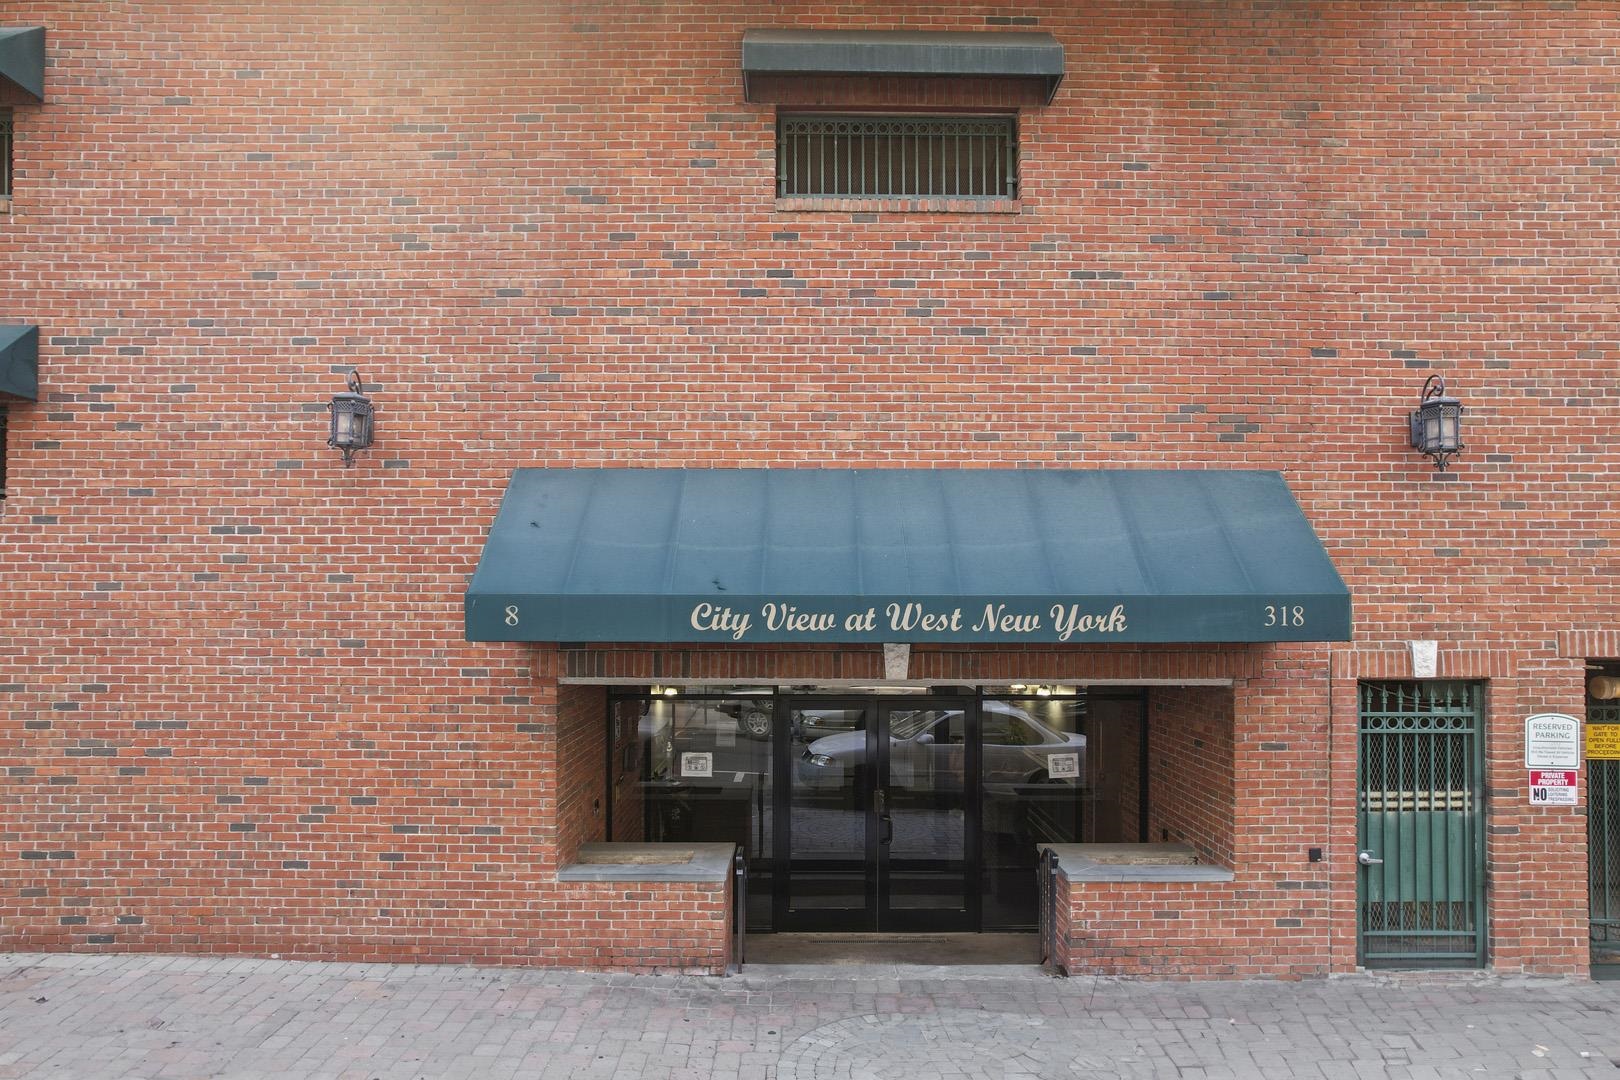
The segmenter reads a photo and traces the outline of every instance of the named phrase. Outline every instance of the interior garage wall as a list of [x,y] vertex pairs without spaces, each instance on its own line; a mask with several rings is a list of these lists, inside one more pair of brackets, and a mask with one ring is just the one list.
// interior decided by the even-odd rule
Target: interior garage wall
[[1146,719],[1145,701],[1097,696],[1089,700],[1087,732],[1089,780],[1097,797],[1097,811],[1088,816],[1089,832],[1081,838],[1087,842],[1136,842],[1141,834],[1142,756],[1142,729]]
[[610,718],[612,749],[609,765],[609,774],[612,778],[612,789],[609,810],[611,817],[611,840],[618,842],[643,842],[645,838],[645,804],[641,777],[649,764],[644,760],[649,748],[644,743],[640,728],[646,705],[637,700],[626,700],[615,703]]

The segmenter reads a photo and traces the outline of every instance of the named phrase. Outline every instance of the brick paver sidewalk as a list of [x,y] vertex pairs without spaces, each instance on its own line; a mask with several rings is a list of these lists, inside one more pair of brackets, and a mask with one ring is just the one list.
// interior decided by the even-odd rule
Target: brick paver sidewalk
[[782,1080],[889,1078],[1278,1078],[1620,1077],[1620,986],[1556,980],[1499,979],[1473,974],[1346,977],[1324,981],[1173,984],[1049,978],[1027,968],[758,968],[729,979],[593,975],[527,970],[130,956],[0,955],[0,1077],[167,1078],[355,1077],[387,1080],[508,1077],[763,1078]]

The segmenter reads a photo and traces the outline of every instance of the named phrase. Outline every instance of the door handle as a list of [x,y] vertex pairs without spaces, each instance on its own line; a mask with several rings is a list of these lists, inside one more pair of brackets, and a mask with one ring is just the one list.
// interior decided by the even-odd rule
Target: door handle
[[1384,859],[1374,857],[1370,851],[1363,850],[1358,853],[1357,858],[1358,863],[1363,866],[1383,865]]
[[886,790],[879,788],[874,790],[873,809],[879,820],[879,844],[887,844],[892,842],[893,833],[892,820],[887,811]]

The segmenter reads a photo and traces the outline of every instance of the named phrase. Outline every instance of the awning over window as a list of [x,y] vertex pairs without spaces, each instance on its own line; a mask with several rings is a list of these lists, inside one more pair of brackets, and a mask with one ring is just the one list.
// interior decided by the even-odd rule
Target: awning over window
[[469,640],[692,642],[952,642],[1014,643],[1339,641],[1350,639],[1350,594],[1279,473],[1245,471],[519,469],[514,473],[464,603]]
[[44,27],[0,27],[0,79],[12,83],[39,101],[44,101],[45,31]]
[[754,100],[749,91],[750,76],[814,75],[1021,78],[1040,80],[1044,85],[1046,101],[1050,102],[1064,76],[1064,47],[1051,34],[1031,32],[849,31],[780,29],[754,29],[744,33],[742,59],[745,99]]
[[38,327],[31,325],[0,325],[0,392],[36,401],[38,394],[37,368],[38,364]]

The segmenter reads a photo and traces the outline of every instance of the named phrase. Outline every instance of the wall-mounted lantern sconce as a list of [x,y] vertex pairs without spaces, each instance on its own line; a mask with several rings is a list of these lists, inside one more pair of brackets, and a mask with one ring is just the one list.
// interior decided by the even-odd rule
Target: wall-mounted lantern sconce
[[362,382],[358,371],[351,371],[347,381],[349,391],[335,394],[330,404],[330,433],[328,445],[343,452],[345,467],[352,467],[354,453],[372,446],[374,427],[374,410],[371,400],[361,393]]
[[1433,458],[1437,470],[1445,471],[1450,461],[1463,447],[1460,438],[1460,422],[1462,407],[1458,398],[1447,396],[1444,379],[1437,374],[1429,376],[1424,385],[1419,408],[1410,414],[1411,445],[1424,454]]

